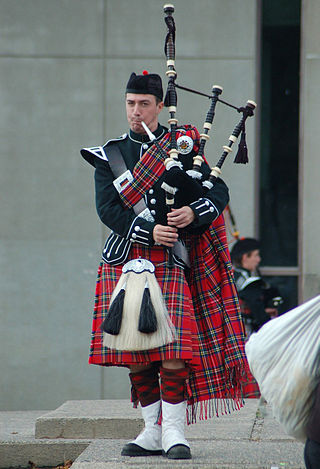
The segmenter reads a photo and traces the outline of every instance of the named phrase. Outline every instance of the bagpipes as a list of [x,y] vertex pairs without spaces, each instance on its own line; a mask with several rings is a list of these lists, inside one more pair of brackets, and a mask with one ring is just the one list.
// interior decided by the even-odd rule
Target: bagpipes
[[[165,21],[167,28],[167,32],[164,49],[167,61],[167,69],[166,74],[168,81],[166,94],[164,102],[169,111],[170,141],[170,147],[168,154],[155,142],[164,156],[164,163],[166,167],[166,171],[162,187],[165,191],[167,211],[170,211],[174,205],[176,192],[180,190],[187,194],[189,203],[205,196],[208,190],[212,189],[221,173],[221,169],[227,157],[232,151],[232,147],[241,133],[238,151],[234,160],[236,164],[248,164],[248,152],[246,142],[245,124],[248,117],[253,116],[257,104],[249,99],[244,107],[237,107],[221,99],[223,88],[217,85],[213,86],[211,95],[180,85],[176,83],[177,73],[175,67],[175,38],[176,30],[173,16],[174,8],[172,4],[164,4]],[[210,99],[210,106],[205,119],[197,153],[193,158],[193,169],[183,172],[182,165],[178,158],[179,152],[183,152],[185,146],[190,145],[191,138],[180,136],[177,141],[176,137],[178,126],[178,121],[176,117],[177,105],[177,95],[176,88],[200,95]],[[227,145],[223,145],[223,152],[216,165],[212,168],[208,179],[202,180],[201,166],[204,161],[204,151],[206,143],[210,138],[209,133],[213,124],[216,106],[218,102],[230,107],[243,115],[229,137]],[[168,266],[172,268],[174,264],[172,249],[170,249]],[[152,140],[152,132],[144,125],[146,131]]]
[[[167,62],[167,69],[166,74],[168,81],[166,94],[164,102],[169,112],[169,120],[170,146],[168,152],[162,147],[145,123],[141,122],[149,137],[161,154],[165,166],[164,181],[161,187],[165,190],[167,212],[171,211],[175,202],[175,195],[178,190],[186,194],[187,204],[206,196],[207,191],[212,189],[221,173],[221,168],[232,147],[241,133],[239,148],[234,163],[248,163],[247,150],[245,139],[245,123],[248,117],[253,116],[256,105],[253,101],[248,101],[245,107],[238,108],[229,103],[221,100],[222,87],[214,85],[210,95],[176,84],[177,73],[175,69],[175,24],[173,16],[174,6],[168,3],[164,8],[167,31],[164,48]],[[154,266],[147,259],[136,259],[124,265],[122,275],[113,293],[107,315],[102,325],[104,333],[104,346],[119,350],[144,350],[154,348],[172,342],[175,336],[175,331],[163,301],[161,292],[154,273]],[[191,126],[183,126],[178,129],[178,121],[176,117],[177,105],[177,88],[210,98],[210,104],[203,127],[203,132],[199,135],[198,131],[191,131],[197,133],[199,144],[194,158],[192,170],[184,171],[179,158],[179,153],[188,153],[194,148],[194,142],[190,136],[190,129],[196,129]],[[242,116],[229,138],[227,145],[223,146],[223,152],[216,165],[212,168],[208,179],[203,180],[201,166],[204,161],[204,150],[215,115],[215,109],[218,102],[222,103],[237,110]],[[168,248],[169,259],[167,264],[169,268],[173,268],[175,264],[174,257],[175,249],[180,244],[176,242],[174,248]],[[189,136],[187,131],[180,132],[181,129],[189,129]],[[180,137],[176,138],[179,130]]]

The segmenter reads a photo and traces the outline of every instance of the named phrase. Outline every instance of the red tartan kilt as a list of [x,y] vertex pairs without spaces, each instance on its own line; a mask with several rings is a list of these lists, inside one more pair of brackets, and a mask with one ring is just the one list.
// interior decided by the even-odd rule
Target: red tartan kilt
[[107,366],[112,365],[127,366],[133,364],[144,364],[156,361],[175,359],[179,359],[187,361],[191,367],[197,367],[200,363],[198,337],[194,311],[190,292],[183,269],[176,266],[172,269],[168,269],[167,265],[168,255],[166,249],[159,247],[148,248],[141,245],[133,245],[127,260],[141,257],[150,260],[155,266],[155,273],[164,297],[171,320],[176,329],[176,339],[173,343],[147,351],[117,351],[103,346],[103,336],[101,330],[101,325],[108,310],[112,293],[122,273],[122,265],[112,266],[105,263],[100,264],[97,278],[95,302],[89,363]]

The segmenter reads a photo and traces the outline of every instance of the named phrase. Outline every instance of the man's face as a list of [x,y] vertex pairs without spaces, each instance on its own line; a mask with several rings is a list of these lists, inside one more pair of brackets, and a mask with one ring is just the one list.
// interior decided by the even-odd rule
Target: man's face
[[261,261],[260,253],[259,250],[255,250],[250,252],[243,255],[242,258],[242,266],[246,269],[252,272],[253,271],[257,268]]
[[142,94],[126,93],[126,107],[127,119],[131,130],[137,133],[144,134],[145,131],[141,124],[142,120],[148,126],[152,132],[156,130],[158,126],[158,116],[163,108],[163,101],[157,104],[155,95],[146,94]]

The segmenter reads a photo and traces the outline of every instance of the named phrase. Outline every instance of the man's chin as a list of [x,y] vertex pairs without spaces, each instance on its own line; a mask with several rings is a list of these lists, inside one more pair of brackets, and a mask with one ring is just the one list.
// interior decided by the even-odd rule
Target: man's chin
[[144,129],[140,123],[132,123],[131,126],[131,130],[135,132],[136,133],[145,133]]

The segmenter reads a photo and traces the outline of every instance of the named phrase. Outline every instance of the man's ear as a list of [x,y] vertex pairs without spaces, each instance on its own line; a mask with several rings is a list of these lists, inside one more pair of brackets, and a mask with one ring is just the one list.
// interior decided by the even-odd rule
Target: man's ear
[[159,114],[162,110],[164,106],[164,102],[162,101],[158,103],[158,112]]
[[250,258],[250,253],[244,253],[241,258],[241,264],[243,265],[244,262],[249,258]]

